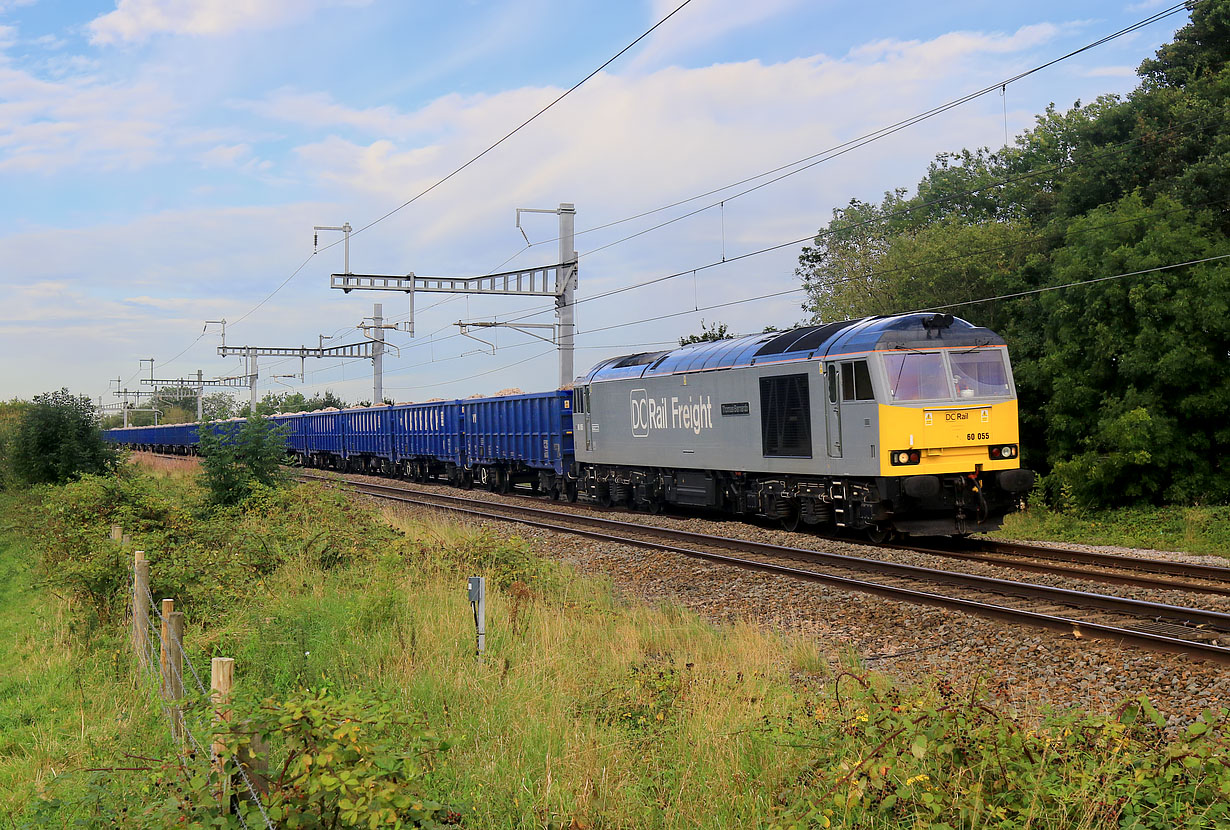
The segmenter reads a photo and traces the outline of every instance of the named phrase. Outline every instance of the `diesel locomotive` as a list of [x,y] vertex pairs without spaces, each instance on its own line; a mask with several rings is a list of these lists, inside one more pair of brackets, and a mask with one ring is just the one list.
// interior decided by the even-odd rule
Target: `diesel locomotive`
[[[1021,466],[1015,386],[1004,340],[993,332],[947,314],[917,313],[850,320],[611,358],[598,364],[566,391],[272,416],[286,428],[289,448],[300,464],[507,490],[521,482],[546,495],[656,512],[669,504],[709,508],[740,516],[770,518],[793,530],[801,525],[861,531],[880,541],[894,534],[957,535],[996,529],[1032,485],[1034,474]],[[136,447],[189,452],[196,446],[196,424],[109,430],[107,439]]]
[[895,532],[924,535],[961,534],[995,529],[1033,483],[1033,473],[1020,465],[1016,394],[1005,342],[993,332],[947,314],[913,314],[838,322],[613,358],[594,367],[574,388],[575,469],[580,490],[601,503],[626,503],[653,511],[666,503],[714,507],[736,514],[777,518],[790,530],[801,524],[864,530],[880,540]]

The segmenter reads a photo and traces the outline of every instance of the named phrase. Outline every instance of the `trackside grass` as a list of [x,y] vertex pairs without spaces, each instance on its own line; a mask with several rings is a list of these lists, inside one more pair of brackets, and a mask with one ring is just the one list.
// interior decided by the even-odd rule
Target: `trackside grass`
[[1092,511],[1063,511],[1032,505],[1028,510],[1007,516],[1003,528],[992,537],[1010,539],[1069,542],[1096,545],[1109,545],[1230,556],[1230,505],[1189,507],[1179,506],[1121,508]]
[[[64,644],[66,663],[77,662],[84,699],[106,701],[84,715],[95,743],[78,750],[76,692],[39,692],[68,715],[26,710],[42,728],[41,744],[0,719],[2,797],[16,825],[102,824],[124,811],[122,827],[205,826],[212,816],[208,786],[178,776],[148,689],[134,689],[123,648],[123,602],[106,595],[106,528],[120,514],[158,568],[173,572],[179,606],[188,614],[188,655],[199,668],[219,654],[237,659],[236,730],[223,739],[237,748],[254,732],[266,736],[275,780],[267,805],[279,827],[454,826],[484,828],[913,827],[1211,827],[1230,820],[1226,713],[1209,712],[1179,734],[1167,733],[1147,700],[1129,700],[1114,716],[1004,710],[973,689],[898,687],[856,665],[845,665],[801,639],[745,625],[714,627],[687,611],[623,603],[606,583],[582,578],[537,555],[526,542],[424,513],[380,512],[313,485],[262,493],[238,509],[205,511],[190,480],[136,476],[117,484],[94,479],[41,494],[42,503],[21,508],[32,529],[7,531],[3,561],[54,558],[61,574],[39,573],[65,601],[40,635]],[[488,576],[488,654],[477,661],[465,577]],[[34,600],[0,605],[4,642],[46,598],[27,568],[21,594]],[[29,684],[53,686],[70,668],[23,651]],[[188,553],[218,573],[194,573]],[[86,767],[145,767],[104,773],[81,772]],[[75,556],[88,557],[90,568],[68,567]],[[192,728],[207,730],[208,720],[194,713]]]

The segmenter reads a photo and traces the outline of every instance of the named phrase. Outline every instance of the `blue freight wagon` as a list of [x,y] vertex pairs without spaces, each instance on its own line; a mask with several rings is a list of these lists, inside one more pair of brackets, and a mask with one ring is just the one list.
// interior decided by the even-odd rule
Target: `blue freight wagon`
[[341,468],[344,466],[345,448],[344,421],[339,410],[324,410],[302,414],[302,429],[305,458],[305,466]]
[[442,476],[456,484],[464,466],[461,403],[457,401],[437,401],[422,403],[397,405],[390,410],[394,454],[397,461],[397,472],[415,481],[423,481]]
[[269,416],[269,420],[284,433],[288,452],[293,455],[298,462],[302,464],[306,455],[306,450],[304,441],[302,417],[300,413],[282,413]]
[[549,392],[515,395],[461,401],[464,436],[465,463],[474,481],[494,491],[509,492],[515,483],[530,483],[534,490],[557,494],[562,491],[565,473],[571,468],[573,461],[572,393],[569,389]]
[[379,474],[387,474],[393,471],[394,458],[391,408],[385,405],[372,407],[348,409],[341,412],[345,442],[345,456],[349,470]]

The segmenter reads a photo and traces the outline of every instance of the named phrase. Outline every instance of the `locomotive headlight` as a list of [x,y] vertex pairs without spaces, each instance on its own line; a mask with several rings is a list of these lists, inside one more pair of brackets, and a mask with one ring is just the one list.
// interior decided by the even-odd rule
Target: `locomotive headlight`
[[989,457],[994,460],[1016,458],[1019,454],[1019,449],[1017,445],[1002,445],[998,446],[993,446],[989,447]]

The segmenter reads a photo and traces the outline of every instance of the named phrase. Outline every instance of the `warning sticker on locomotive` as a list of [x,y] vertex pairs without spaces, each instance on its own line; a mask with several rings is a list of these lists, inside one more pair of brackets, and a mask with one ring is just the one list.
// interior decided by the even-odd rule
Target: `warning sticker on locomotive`
[[711,396],[690,396],[684,398],[673,396],[650,397],[645,389],[635,389],[630,391],[630,403],[632,436],[640,438],[649,437],[651,432],[662,432],[670,430],[685,430],[699,436],[705,429],[713,428]]

